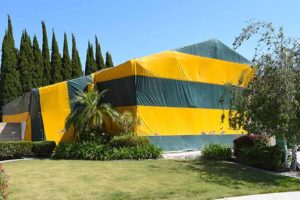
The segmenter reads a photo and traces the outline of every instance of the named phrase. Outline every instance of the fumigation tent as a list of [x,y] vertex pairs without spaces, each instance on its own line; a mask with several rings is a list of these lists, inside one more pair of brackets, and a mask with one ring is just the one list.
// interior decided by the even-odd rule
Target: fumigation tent
[[90,76],[64,82],[33,90],[3,107],[3,121],[21,121],[26,122],[26,128],[24,139],[30,140],[53,140],[57,142],[71,138],[73,133],[66,133],[64,129],[65,119],[73,108],[72,101],[77,91],[83,90],[93,81],[100,91],[107,90],[103,102],[108,102],[120,111],[129,110],[139,122],[135,126],[133,131],[138,135],[149,137],[152,143],[159,145],[167,151],[198,149],[204,145],[212,142],[216,143],[231,144],[234,138],[246,132],[242,130],[231,130],[226,119],[223,124],[220,119],[224,109],[225,116],[229,115],[227,103],[229,96],[225,94],[225,105],[220,104],[220,99],[224,94],[228,83],[237,84],[242,74],[250,75],[253,71],[250,62],[239,54],[217,40],[210,40],[205,42],[130,60],[118,66],[99,71]]
[[22,139],[28,141],[41,141],[45,140],[54,141],[58,143],[62,140],[67,140],[72,138],[73,134],[65,131],[65,121],[70,112],[74,107],[74,99],[78,92],[86,90],[88,85],[92,82],[92,76],[86,76],[79,78],[35,89],[12,101],[2,107],[3,121],[6,122],[16,123],[17,122],[22,123]]

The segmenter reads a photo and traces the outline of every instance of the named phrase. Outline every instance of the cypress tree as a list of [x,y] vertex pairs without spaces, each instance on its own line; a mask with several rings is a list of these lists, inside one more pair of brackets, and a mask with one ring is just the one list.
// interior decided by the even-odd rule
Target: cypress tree
[[20,77],[19,73],[17,70],[17,53],[16,49],[14,45],[13,33],[11,21],[10,16],[8,16],[8,29],[5,33],[2,43],[1,67],[0,80],[0,106],[1,106],[9,102],[22,94],[21,88]]
[[34,61],[33,68],[33,83],[34,87],[41,87],[43,84],[43,59],[42,55],[38,42],[36,35],[34,35],[33,40],[33,63]]
[[99,44],[98,39],[96,35],[95,37],[96,53],[95,57],[96,59],[97,66],[97,70],[100,70],[105,68],[105,65],[101,50],[100,43]]
[[82,76],[82,67],[78,51],[76,45],[76,40],[74,35],[72,33],[72,78],[77,78]]
[[43,40],[42,49],[43,67],[43,85],[49,85],[51,81],[51,73],[50,68],[51,70],[50,61],[50,55],[49,51],[48,40],[46,28],[45,24],[42,20],[42,26]]
[[70,57],[69,55],[68,44],[66,33],[64,33],[64,43],[63,50],[62,67],[62,72],[63,80],[68,80],[72,78],[72,69]]
[[63,78],[61,72],[62,65],[61,60],[61,56],[59,52],[58,46],[55,35],[54,31],[53,30],[52,39],[52,45],[51,60],[50,65],[51,63],[51,82],[49,82],[53,84],[55,83],[63,81]]
[[97,71],[97,64],[94,57],[93,45],[89,42],[88,41],[88,46],[86,59],[85,74],[85,75],[89,75],[94,72]]
[[33,68],[34,62],[31,40],[29,36],[26,31],[23,31],[21,39],[19,55],[18,62],[18,66],[21,76],[22,76],[20,80],[21,80],[22,92],[24,93],[29,91],[34,87],[33,82]]
[[106,60],[105,64],[106,68],[114,67],[114,64],[113,63],[111,54],[108,52],[106,52]]

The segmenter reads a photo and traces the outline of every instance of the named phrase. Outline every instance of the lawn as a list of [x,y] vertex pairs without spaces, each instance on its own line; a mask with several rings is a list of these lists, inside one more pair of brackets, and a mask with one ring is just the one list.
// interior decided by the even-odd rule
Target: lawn
[[34,160],[30,161],[22,161],[7,163],[3,165],[10,178],[9,183],[10,199],[57,199],[70,199],[74,200],[79,199],[212,199],[224,197],[251,194],[300,190],[300,180],[296,179],[272,175],[245,168],[237,164],[213,162],[174,160],[119,161],[88,161],[46,160]]

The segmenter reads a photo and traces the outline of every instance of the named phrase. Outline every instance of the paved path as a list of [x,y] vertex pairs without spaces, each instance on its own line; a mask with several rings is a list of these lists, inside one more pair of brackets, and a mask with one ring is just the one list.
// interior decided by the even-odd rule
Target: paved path
[[166,159],[180,159],[195,158],[200,156],[201,155],[201,151],[187,151],[183,152],[167,152],[163,154],[163,158]]
[[219,199],[220,200],[299,200],[300,198],[300,192],[296,191],[298,192],[292,192],[274,193],[266,194],[252,195],[236,197],[234,197]]

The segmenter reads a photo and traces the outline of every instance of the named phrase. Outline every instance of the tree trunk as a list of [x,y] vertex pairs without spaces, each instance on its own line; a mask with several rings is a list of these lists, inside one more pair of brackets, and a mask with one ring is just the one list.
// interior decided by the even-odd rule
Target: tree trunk
[[292,158],[290,170],[292,171],[296,171],[297,165],[297,151],[298,147],[295,143],[292,147]]
[[288,156],[288,155],[287,140],[285,136],[283,136],[284,150],[285,155],[284,160],[284,166],[285,170],[288,170],[289,169]]

